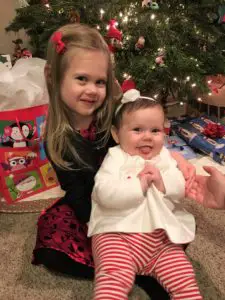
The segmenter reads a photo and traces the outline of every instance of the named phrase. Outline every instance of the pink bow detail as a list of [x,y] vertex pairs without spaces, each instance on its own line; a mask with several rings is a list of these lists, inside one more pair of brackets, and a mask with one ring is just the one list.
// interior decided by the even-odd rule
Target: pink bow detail
[[93,141],[95,140],[96,136],[96,128],[94,124],[95,123],[91,123],[88,129],[81,129],[80,132],[81,136],[82,136],[87,139]]
[[60,31],[56,31],[53,35],[51,40],[53,41],[51,42],[54,42],[56,46],[56,52],[59,54],[63,53],[66,49],[65,43],[62,40],[62,33]]

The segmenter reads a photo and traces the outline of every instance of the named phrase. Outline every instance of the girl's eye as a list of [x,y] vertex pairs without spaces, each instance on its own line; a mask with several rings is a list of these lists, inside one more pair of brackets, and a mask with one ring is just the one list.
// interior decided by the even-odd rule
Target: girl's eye
[[76,77],[76,79],[82,82],[86,82],[87,80],[88,79],[84,76],[80,76]]
[[97,85],[104,86],[106,85],[106,81],[104,80],[99,80],[95,83],[97,83]]

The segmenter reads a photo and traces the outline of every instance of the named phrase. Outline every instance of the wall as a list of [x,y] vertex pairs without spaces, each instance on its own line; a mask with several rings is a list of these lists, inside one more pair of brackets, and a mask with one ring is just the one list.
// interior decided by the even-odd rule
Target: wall
[[14,51],[14,43],[12,43],[12,40],[14,40],[18,38],[21,38],[24,42],[22,46],[26,48],[28,44],[27,40],[27,37],[24,31],[22,30],[17,33],[12,32],[6,33],[5,29],[8,25],[13,19],[15,17],[16,13],[15,9],[19,7],[19,1],[17,0],[0,0],[0,53],[3,54],[12,54]]

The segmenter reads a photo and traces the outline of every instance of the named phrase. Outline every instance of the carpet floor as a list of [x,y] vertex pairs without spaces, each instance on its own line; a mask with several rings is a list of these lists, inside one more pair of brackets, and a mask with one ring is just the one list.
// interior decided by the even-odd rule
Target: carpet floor
[[[84,300],[91,299],[92,281],[80,280],[59,274],[53,273],[43,267],[39,267],[31,265],[32,251],[35,242],[37,213],[12,214],[8,213],[0,213],[0,299],[11,300]],[[187,201],[186,206],[196,217],[197,227],[197,233],[195,241],[187,247],[187,253],[193,264],[202,294],[204,299],[209,300],[225,300],[225,212],[206,209],[191,201]],[[129,299],[136,300],[147,300],[148,298],[144,292],[139,288],[135,287],[132,294]]]

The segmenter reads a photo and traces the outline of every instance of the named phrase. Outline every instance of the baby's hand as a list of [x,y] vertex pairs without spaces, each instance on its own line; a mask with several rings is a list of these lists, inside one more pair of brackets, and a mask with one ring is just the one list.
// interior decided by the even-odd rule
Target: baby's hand
[[154,183],[157,189],[163,193],[165,193],[165,188],[162,177],[160,172],[157,168],[150,164],[146,164],[144,168],[138,175],[138,176],[142,177],[144,175],[148,175],[147,180],[147,181],[149,185],[148,187],[150,186],[152,182]]
[[138,177],[140,181],[143,193],[145,195],[148,189],[151,184],[151,176],[147,173],[145,174],[141,174],[143,175],[138,174]]

